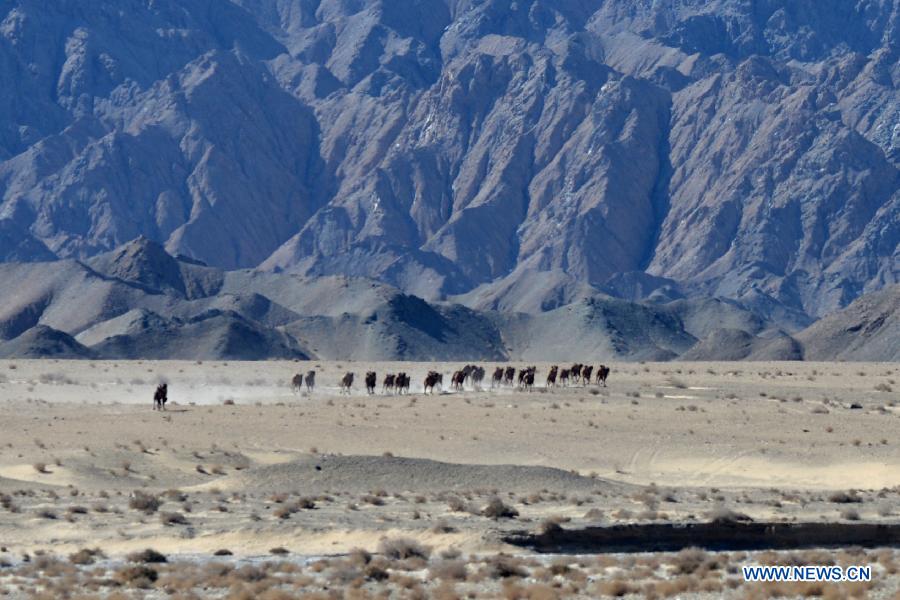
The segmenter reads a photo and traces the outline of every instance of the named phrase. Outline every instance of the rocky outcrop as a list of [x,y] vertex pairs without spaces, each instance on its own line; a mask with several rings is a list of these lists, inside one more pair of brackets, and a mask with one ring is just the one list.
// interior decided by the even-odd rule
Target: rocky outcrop
[[900,286],[892,286],[881,291],[862,297],[843,310],[824,318],[796,336],[803,345],[806,360],[900,361]]

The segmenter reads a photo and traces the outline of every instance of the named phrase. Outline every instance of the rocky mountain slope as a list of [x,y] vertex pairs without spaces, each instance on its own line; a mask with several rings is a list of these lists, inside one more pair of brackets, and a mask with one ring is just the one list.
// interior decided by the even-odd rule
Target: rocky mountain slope
[[[190,300],[218,289],[242,293],[267,275],[222,276],[205,272],[195,261],[225,270],[260,268],[308,282],[326,276],[320,291],[341,280],[364,282],[373,308],[381,285],[432,301],[449,299],[479,310],[547,312],[606,293],[632,301],[696,296],[728,298],[792,331],[900,279],[900,5],[894,0],[702,1],[600,0],[101,0],[96,2],[15,0],[0,4],[0,261],[82,260],[84,266],[40,267],[50,287],[100,281],[89,288],[110,306],[156,310],[150,288]],[[149,282],[136,272],[92,260],[143,234],[174,254],[193,258],[163,269],[173,279]],[[71,333],[94,321],[59,315],[43,316]],[[5,335],[34,322],[26,310]],[[291,286],[275,283],[281,303]]]
[[900,285],[860,298],[850,306],[794,334],[783,330],[774,321],[733,300],[700,297],[633,301],[597,294],[539,313],[473,309],[457,303],[430,302],[374,280],[336,276],[312,278],[247,270],[226,271],[169,255],[158,243],[143,237],[83,263],[70,259],[52,262],[0,264],[0,279],[8,284],[0,287],[0,357],[57,358],[262,360],[267,359],[490,361],[737,360],[899,360]]

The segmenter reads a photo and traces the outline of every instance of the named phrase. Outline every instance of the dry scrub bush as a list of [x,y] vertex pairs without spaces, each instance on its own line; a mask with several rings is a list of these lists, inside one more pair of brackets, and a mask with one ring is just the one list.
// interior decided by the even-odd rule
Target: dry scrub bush
[[125,557],[129,562],[142,563],[166,563],[167,559],[166,556],[155,550],[149,548],[142,551],[129,554]]
[[122,586],[144,588],[150,588],[158,578],[158,573],[155,569],[141,565],[135,565],[119,568],[113,575],[113,580]]
[[467,576],[467,570],[465,561],[454,559],[448,560],[440,560],[431,565],[429,572],[429,576],[435,579],[457,581],[464,581]]
[[507,518],[514,518],[520,515],[519,514],[518,510],[506,504],[498,497],[493,497],[487,505],[482,511],[482,516],[494,519]]
[[862,498],[854,491],[852,490],[848,492],[842,491],[834,492],[828,496],[828,501],[834,503],[862,503]]
[[180,513],[174,512],[162,512],[160,515],[160,522],[164,525],[168,526],[177,525],[188,525],[189,523],[185,516]]
[[69,555],[69,560],[72,564],[81,565],[89,565],[94,563],[97,558],[104,558],[103,552],[98,548],[91,549],[85,548]]
[[520,578],[525,577],[529,574],[524,567],[521,559],[501,553],[486,559],[487,575],[494,579],[503,579],[516,577]]
[[162,503],[157,497],[141,491],[134,491],[129,501],[129,507],[135,510],[138,510],[150,514],[156,512]]
[[409,538],[388,538],[381,541],[378,548],[379,553],[389,558],[396,560],[401,560],[411,558],[421,558],[425,560],[429,558],[431,552],[430,548],[424,546],[418,542]]

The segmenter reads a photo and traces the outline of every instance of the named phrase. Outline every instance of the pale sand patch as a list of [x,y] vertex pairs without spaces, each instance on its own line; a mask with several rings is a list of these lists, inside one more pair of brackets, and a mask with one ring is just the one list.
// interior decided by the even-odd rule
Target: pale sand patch
[[32,464],[25,464],[9,465],[0,467],[0,477],[24,484],[35,483],[43,485],[58,486],[78,485],[81,481],[77,474],[71,471],[64,466],[58,466],[51,463],[46,463],[46,473],[41,473],[36,470]]
[[[387,531],[470,548],[492,548],[498,531],[537,528],[545,518],[566,517],[576,526],[594,523],[583,516],[596,507],[606,525],[653,518],[654,506],[674,520],[702,518],[723,493],[726,503],[757,518],[838,519],[843,507],[823,500],[832,489],[872,490],[859,508],[862,520],[889,521],[900,518],[879,505],[897,503],[900,472],[898,394],[875,391],[876,384],[900,377],[900,367],[888,364],[768,363],[614,364],[608,388],[575,386],[528,393],[509,388],[423,396],[420,382],[429,368],[448,374],[462,365],[445,363],[253,363],[0,361],[0,372],[15,375],[0,386],[0,492],[10,494],[20,513],[0,509],[0,539],[16,551],[100,545],[110,553],[153,546],[172,552],[206,552],[233,545],[232,552],[266,554],[274,545],[305,553],[341,551],[358,544],[373,549]],[[368,396],[358,383],[350,396],[338,394],[336,383],[345,371],[366,371],[411,373],[412,394]],[[127,506],[134,489],[158,494],[172,487],[189,492],[187,503],[166,499],[159,511],[183,513],[189,524],[168,526]],[[290,500],[327,493],[334,497],[280,521],[271,493],[290,493]],[[477,514],[494,494],[517,508],[520,518],[497,522]],[[292,394],[286,386],[294,372],[317,369],[320,387],[310,396]],[[178,404],[164,414],[149,409],[156,379],[165,377]],[[645,502],[630,484],[651,484],[669,488]],[[447,490],[474,506],[474,513],[448,510]],[[659,399],[654,395],[674,377],[689,387]],[[380,487],[386,494],[384,507],[365,503],[361,497]],[[50,372],[75,383],[34,383]],[[432,533],[433,524],[447,519],[454,532]],[[58,520],[36,518],[42,507],[56,511]],[[38,474],[31,465],[43,461],[52,473]],[[89,508],[89,514],[67,514],[74,504]],[[545,488],[544,499],[533,503],[525,499]],[[781,490],[804,492],[797,502]],[[96,504],[108,504],[112,512],[94,512]],[[679,498],[674,504],[663,500],[669,491]],[[550,366],[540,364],[538,382]],[[518,470],[541,466],[554,471]],[[881,487],[895,488],[879,497]]]
[[748,456],[737,457],[704,461],[695,458],[657,460],[653,466],[654,472],[647,476],[652,480],[671,484],[675,481],[687,486],[750,487],[784,487],[794,489],[825,490],[874,489],[895,487],[900,481],[900,461],[878,464],[859,462],[848,462],[816,466]]

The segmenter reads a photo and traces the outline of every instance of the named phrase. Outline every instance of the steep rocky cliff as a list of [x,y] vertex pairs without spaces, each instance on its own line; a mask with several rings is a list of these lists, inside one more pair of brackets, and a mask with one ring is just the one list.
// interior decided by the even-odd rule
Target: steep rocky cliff
[[[820,317],[900,279],[900,5],[894,0],[758,0],[566,0],[100,0],[96,2],[15,0],[0,4],[0,260],[87,259],[142,235],[213,267],[289,271],[305,278],[329,275],[370,278],[430,300],[452,297],[476,308],[517,308],[546,312],[641,276],[643,298],[675,291],[736,299],[760,314]],[[168,284],[184,295],[184,279],[172,271]]]

